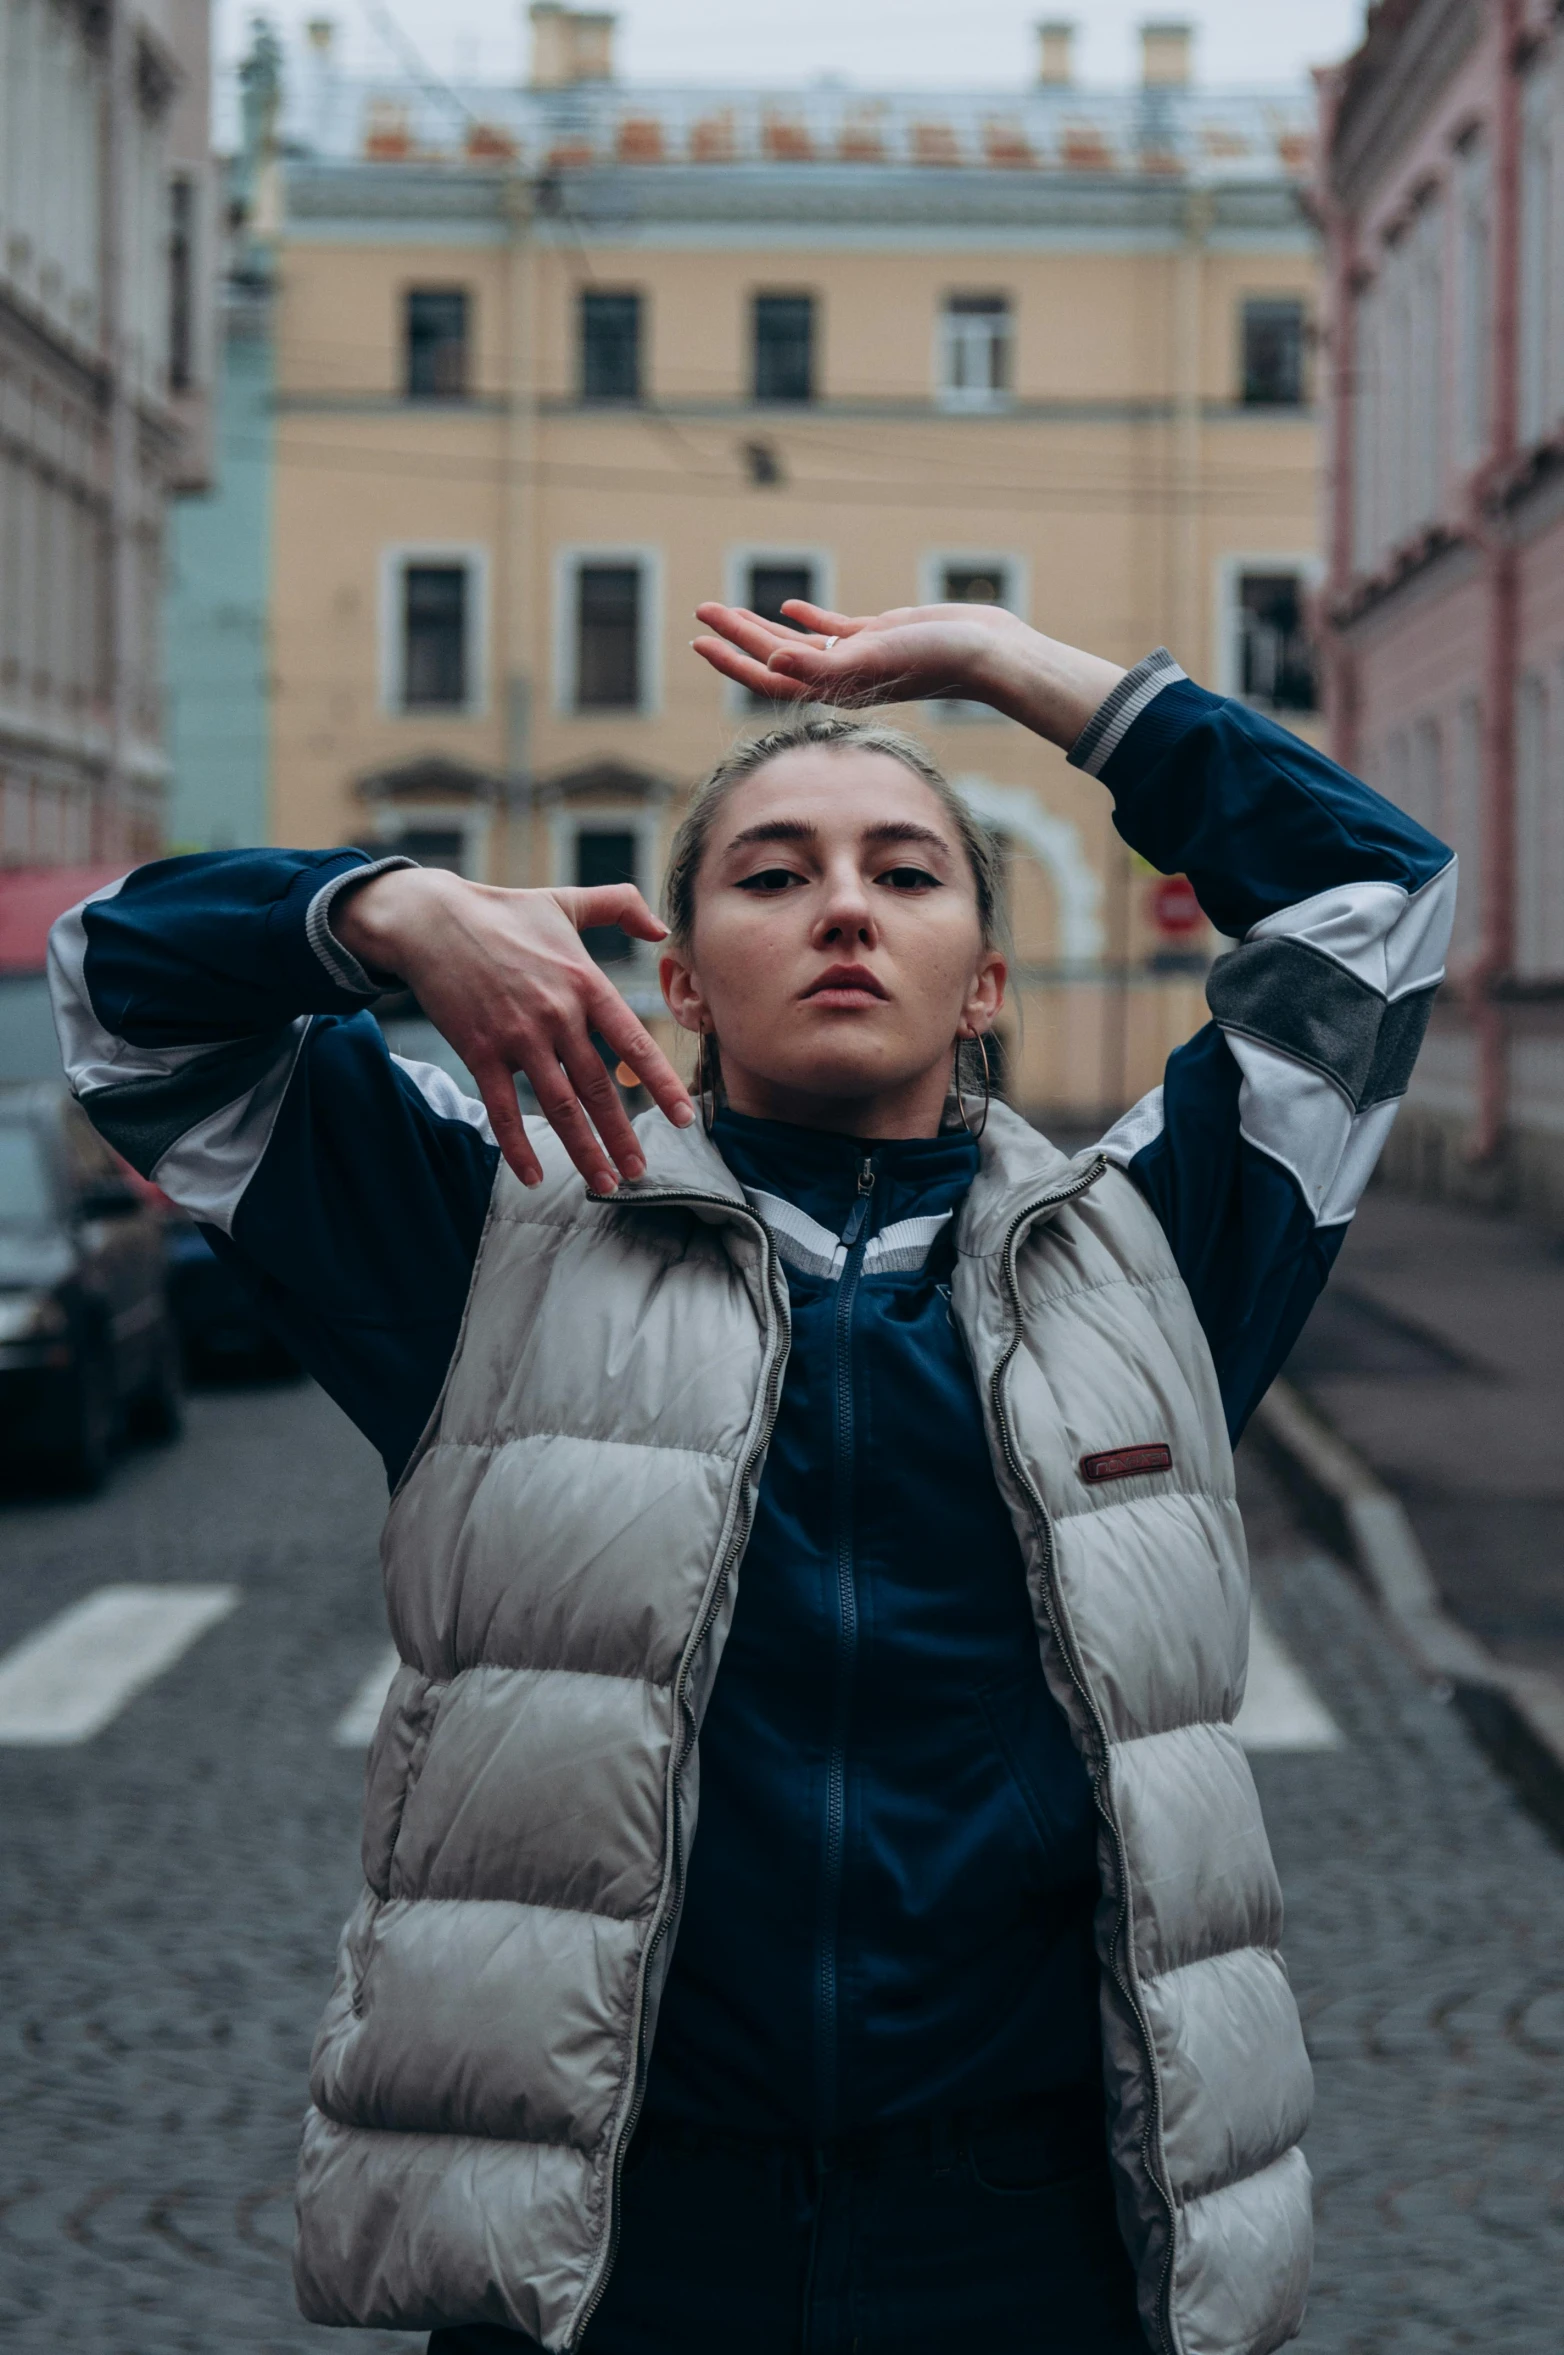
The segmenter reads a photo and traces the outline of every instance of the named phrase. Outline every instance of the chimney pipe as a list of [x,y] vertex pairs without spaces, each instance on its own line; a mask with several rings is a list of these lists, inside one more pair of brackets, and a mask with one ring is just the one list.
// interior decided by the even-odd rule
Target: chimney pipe
[[1039,86],[1054,88],[1071,86],[1074,80],[1073,50],[1076,25],[1068,20],[1046,20],[1038,24],[1037,82]]
[[1140,28],[1142,85],[1147,88],[1187,87],[1191,80],[1193,29],[1187,22],[1144,22]]
[[617,18],[613,12],[572,9],[558,0],[534,0],[529,12],[532,35],[531,83],[534,88],[557,89],[610,80],[613,75],[613,39]]

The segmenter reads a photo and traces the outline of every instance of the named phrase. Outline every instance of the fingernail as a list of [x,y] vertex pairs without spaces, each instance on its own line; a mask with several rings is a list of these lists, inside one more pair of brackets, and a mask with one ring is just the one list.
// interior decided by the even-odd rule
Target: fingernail
[[542,1183],[541,1173],[524,1176],[522,1181],[528,1188],[535,1188]]
[[626,1159],[623,1165],[624,1177],[634,1181],[644,1175],[646,1166],[644,1160],[637,1156],[631,1156]]
[[684,1128],[692,1124],[695,1118],[694,1107],[686,1103],[675,1108],[672,1118],[675,1125]]

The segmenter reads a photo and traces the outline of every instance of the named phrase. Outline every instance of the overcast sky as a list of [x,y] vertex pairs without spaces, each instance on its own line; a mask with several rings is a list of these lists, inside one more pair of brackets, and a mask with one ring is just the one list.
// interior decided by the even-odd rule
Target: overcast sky
[[[1081,79],[1120,84],[1136,75],[1135,27],[1145,17],[1183,17],[1196,26],[1196,76],[1211,84],[1265,85],[1293,81],[1352,47],[1362,22],[1363,0],[1195,0],[1184,8],[1125,0],[921,0],[758,0],[623,0],[619,10],[619,70],[626,79],[680,82],[799,83],[830,76],[869,87],[1016,86],[1032,78],[1035,21],[1040,17],[1076,17]],[[525,54],[525,8],[511,0],[292,0],[256,9],[255,0],[218,0],[218,61],[230,65],[247,44],[248,21],[261,12],[290,35],[311,15],[335,17],[343,62],[355,70],[385,71],[395,59],[375,20],[388,12],[442,76],[519,77]]]

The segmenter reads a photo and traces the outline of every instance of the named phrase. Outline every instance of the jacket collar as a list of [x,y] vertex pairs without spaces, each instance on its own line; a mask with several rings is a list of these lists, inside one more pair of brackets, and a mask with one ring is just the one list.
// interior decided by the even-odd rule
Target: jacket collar
[[[965,1256],[984,1256],[999,1250],[1012,1222],[1031,1202],[1088,1175],[1101,1159],[1093,1150],[1069,1159],[1009,1107],[994,1102],[982,1137],[980,1169],[957,1216],[956,1247]],[[615,1199],[626,1201],[670,1192],[703,1194],[749,1216],[742,1189],[699,1120],[683,1131],[675,1128],[655,1107],[636,1120],[635,1129],[648,1163],[645,1177],[620,1187]]]

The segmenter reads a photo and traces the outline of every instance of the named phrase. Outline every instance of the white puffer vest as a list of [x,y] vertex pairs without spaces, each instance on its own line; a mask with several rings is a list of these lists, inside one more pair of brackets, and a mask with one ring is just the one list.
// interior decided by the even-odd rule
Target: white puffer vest
[[[578,2345],[612,2266],[619,2168],[637,2114],[698,1811],[698,1729],[724,1644],[788,1349],[787,1287],[769,1238],[709,1141],[650,1115],[639,1126],[649,1174],[607,1203],[592,1202],[548,1131],[533,1132],[547,1175],[530,1193],[502,1168],[444,1395],[393,1499],[382,1547],[390,1616],[402,1660],[368,1762],[363,1899],[344,1932],[334,1992],[317,2040],[299,2186],[298,2294],[311,2321],[408,2329],[489,2320],[563,2350]],[[952,1306],[983,1396],[994,1469],[1022,1545],[1045,1667],[1098,1791],[1106,2099],[1121,2225],[1139,2271],[1143,2324],[1161,2355],[1264,2355],[1299,2329],[1311,2256],[1311,2187],[1298,2142],[1310,2113],[1310,2073],[1279,1947],[1281,1901],[1248,1765],[1233,1730],[1246,1668],[1249,1582],[1224,1420],[1207,1346],[1159,1225],[1131,1182],[1092,1155],[1069,1163],[1017,1117],[996,1106],[959,1224]],[[1084,1459],[1161,1442],[1172,1467],[1094,1482]]]

